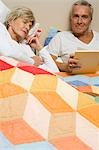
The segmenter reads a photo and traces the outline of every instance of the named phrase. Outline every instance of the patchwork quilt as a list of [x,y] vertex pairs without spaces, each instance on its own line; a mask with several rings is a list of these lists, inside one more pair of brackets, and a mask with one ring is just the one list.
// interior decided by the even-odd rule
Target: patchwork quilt
[[92,75],[83,75],[67,76],[63,77],[58,75],[54,75],[48,72],[30,65],[19,62],[11,58],[0,56],[0,150],[99,150],[99,75],[94,74]]

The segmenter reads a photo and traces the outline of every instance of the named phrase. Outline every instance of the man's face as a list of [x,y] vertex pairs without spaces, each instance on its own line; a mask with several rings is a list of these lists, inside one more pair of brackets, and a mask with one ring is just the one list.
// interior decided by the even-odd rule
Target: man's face
[[90,8],[87,6],[79,5],[75,5],[73,8],[70,20],[71,26],[72,31],[75,36],[79,37],[84,35],[88,32],[91,21],[91,15]]

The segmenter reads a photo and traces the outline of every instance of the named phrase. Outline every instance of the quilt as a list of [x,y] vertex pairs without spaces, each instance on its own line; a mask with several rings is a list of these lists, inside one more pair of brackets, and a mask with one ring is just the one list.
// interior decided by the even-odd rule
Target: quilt
[[67,76],[63,77],[58,75],[55,75],[51,73],[46,71],[24,63],[18,61],[8,57],[0,56],[0,150],[99,150],[99,76],[95,74],[93,75],[85,75]]

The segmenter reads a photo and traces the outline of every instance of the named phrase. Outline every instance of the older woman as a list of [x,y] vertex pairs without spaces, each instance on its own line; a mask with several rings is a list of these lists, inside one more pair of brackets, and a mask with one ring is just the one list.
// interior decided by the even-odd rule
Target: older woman
[[[7,17],[3,25],[0,22],[0,53],[3,55],[7,56],[12,57],[21,61],[32,64],[36,66],[38,66],[44,69],[50,70],[54,72],[57,72],[58,70],[56,65],[51,57],[48,52],[47,53],[45,46],[42,50],[42,47],[39,42],[39,33],[36,33],[36,35],[34,37],[28,36],[28,34],[31,28],[34,26],[35,22],[35,18],[32,11],[28,8],[24,7],[20,8],[17,8],[11,12],[10,13]],[[34,49],[38,51],[39,55],[40,56],[36,56],[34,52]],[[25,43],[24,41],[25,39]]]

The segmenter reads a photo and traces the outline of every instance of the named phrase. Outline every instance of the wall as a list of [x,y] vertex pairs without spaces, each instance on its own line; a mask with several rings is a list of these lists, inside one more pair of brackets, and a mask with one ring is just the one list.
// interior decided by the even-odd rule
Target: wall
[[[41,38],[43,42],[45,37],[46,37],[48,30],[51,26],[54,26],[60,29],[64,30],[68,29],[68,19],[70,8],[73,2],[78,0],[76,0],[2,0],[8,7],[12,9],[12,8],[21,6],[25,6],[30,7],[33,11],[37,20],[37,22],[40,22],[40,25],[43,30],[43,31]],[[97,0],[88,0],[93,4],[94,8],[94,18],[93,23],[92,25],[95,30],[99,31],[99,22],[97,18],[99,18],[99,9],[98,11],[99,1]]]

